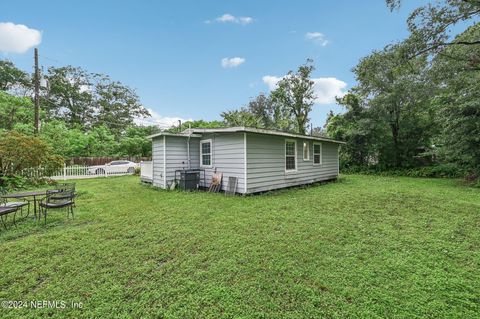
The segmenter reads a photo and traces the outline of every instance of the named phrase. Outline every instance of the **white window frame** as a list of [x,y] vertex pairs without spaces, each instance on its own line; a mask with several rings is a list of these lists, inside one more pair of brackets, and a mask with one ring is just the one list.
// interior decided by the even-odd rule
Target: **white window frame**
[[[297,141],[293,139],[285,139],[284,150],[284,152],[285,172],[289,173],[290,172],[296,172],[298,167],[297,158]],[[295,169],[287,169],[286,164],[286,160],[287,156],[286,151],[287,147],[287,142],[293,142],[295,146],[294,145],[295,154],[292,156],[294,156],[295,162]],[[292,155],[287,155],[291,157]]]
[[[323,163],[323,148],[322,143],[313,143],[313,165],[317,166],[321,166]],[[320,153],[315,153],[315,145],[319,145],[320,147]],[[316,154],[319,155],[320,161],[319,163],[315,163],[315,156]]]
[[[211,168],[213,163],[213,146],[212,139],[207,139],[205,140],[201,140],[200,143],[200,167],[202,167]],[[202,144],[206,144],[204,143],[210,143],[210,153],[204,155],[210,155],[210,165],[204,165],[203,162],[203,149]]]
[[[302,153],[303,157],[303,161],[308,161],[312,160],[310,158],[310,143],[309,141],[305,141],[303,142]],[[308,146],[306,147],[307,149],[307,157],[305,157],[305,146]]]

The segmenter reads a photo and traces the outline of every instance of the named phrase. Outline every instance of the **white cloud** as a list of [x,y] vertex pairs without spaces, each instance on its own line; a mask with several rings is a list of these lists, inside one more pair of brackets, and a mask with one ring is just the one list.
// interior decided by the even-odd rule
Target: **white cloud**
[[227,22],[236,22],[236,18],[233,15],[229,14],[225,14],[215,19],[218,22],[224,23]]
[[232,68],[237,67],[242,64],[246,61],[245,58],[238,57],[234,57],[232,58],[223,58],[221,61],[221,66],[224,68]]
[[276,88],[277,84],[283,77],[279,77],[267,75],[262,78],[263,82],[268,86],[269,90],[273,90]]
[[192,121],[192,119],[185,119],[178,117],[166,117],[162,116],[153,110],[149,108],[146,109],[149,111],[151,116],[146,118],[137,118],[134,120],[137,125],[146,125],[144,126],[154,125],[159,127],[162,129],[167,129],[172,127],[173,126],[178,126],[178,120],[182,121],[182,123],[188,121]]
[[216,18],[212,21],[213,20],[206,20],[205,23],[209,24],[214,22],[221,23],[234,23],[238,24],[245,25],[249,24],[253,22],[253,18],[249,17],[236,17],[230,14],[226,13],[221,16]]
[[[341,97],[346,94],[347,83],[344,82],[333,77],[322,77],[318,78],[311,78],[314,83],[314,92],[317,97],[315,102],[318,104],[328,104],[335,103],[335,97]],[[262,78],[263,82],[268,86],[270,90],[274,90],[277,86],[277,83],[284,77],[279,77],[267,75]]]
[[329,42],[326,38],[325,35],[319,32],[308,32],[305,34],[305,38],[317,44],[322,46],[326,46]]
[[0,22],[0,52],[11,53],[24,53],[29,49],[40,44],[41,42],[42,35],[40,31],[33,29],[31,29],[24,25],[11,23],[12,22]]

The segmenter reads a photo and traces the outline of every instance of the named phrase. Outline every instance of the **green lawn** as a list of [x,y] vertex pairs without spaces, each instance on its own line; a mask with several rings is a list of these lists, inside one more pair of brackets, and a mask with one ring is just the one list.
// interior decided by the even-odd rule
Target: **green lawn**
[[[102,318],[441,318],[478,318],[480,311],[480,190],[461,186],[459,181],[350,175],[343,177],[339,182],[248,197],[226,197],[220,194],[169,192],[140,185],[137,176],[77,181],[79,195],[75,220],[67,220],[64,211],[52,212],[47,227],[29,220],[21,223],[18,229],[0,230],[0,300],[30,301],[34,300],[67,301],[67,309],[0,309],[0,317],[11,318],[67,317]],[[81,310],[69,308],[72,301],[84,303]]]

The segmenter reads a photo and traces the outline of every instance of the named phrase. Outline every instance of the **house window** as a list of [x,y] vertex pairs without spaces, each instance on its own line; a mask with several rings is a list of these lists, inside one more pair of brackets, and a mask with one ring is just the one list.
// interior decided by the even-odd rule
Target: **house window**
[[313,146],[313,164],[316,165],[321,165],[322,163],[322,144],[320,143],[314,143]]
[[310,159],[309,142],[305,141],[303,144],[303,160],[305,161],[309,161]]
[[292,171],[296,170],[296,141],[294,140],[286,140],[285,143],[285,167],[286,171]]
[[205,140],[200,142],[200,152],[201,162],[201,166],[207,166],[207,167],[211,166],[211,164],[212,158],[211,160],[212,153],[211,140]]

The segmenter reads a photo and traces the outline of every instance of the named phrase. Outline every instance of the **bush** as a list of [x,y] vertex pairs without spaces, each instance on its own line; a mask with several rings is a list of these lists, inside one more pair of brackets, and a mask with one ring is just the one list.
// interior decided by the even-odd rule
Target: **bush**
[[20,177],[25,169],[36,168],[42,167],[44,174],[48,176],[53,172],[61,168],[63,164],[63,157],[54,154],[52,147],[39,138],[27,135],[14,131],[4,133],[0,133],[0,187],[9,188],[23,188],[27,183],[36,185],[44,182],[43,176],[36,176],[29,179],[24,177]]
[[466,172],[461,169],[455,164],[439,164],[439,165],[419,167],[415,168],[408,168],[386,169],[380,168],[375,166],[363,167],[357,166],[353,166],[342,169],[342,173],[352,174],[356,174],[356,173],[369,175],[392,176],[426,177],[437,178],[462,178],[466,176]]

